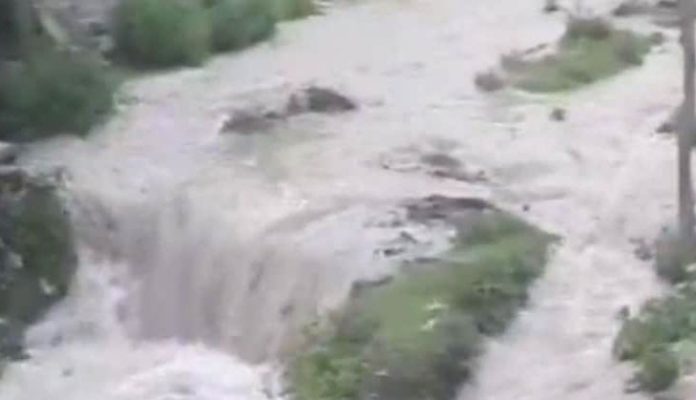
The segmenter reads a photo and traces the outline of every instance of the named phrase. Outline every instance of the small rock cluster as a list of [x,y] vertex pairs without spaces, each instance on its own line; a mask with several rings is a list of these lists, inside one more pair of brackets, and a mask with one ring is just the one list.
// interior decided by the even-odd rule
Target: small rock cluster
[[290,95],[284,107],[276,110],[244,109],[233,111],[223,125],[221,133],[234,132],[244,134],[251,134],[269,131],[279,122],[291,117],[307,113],[332,114],[347,112],[357,110],[358,106],[353,100],[333,89],[315,86],[309,86]]

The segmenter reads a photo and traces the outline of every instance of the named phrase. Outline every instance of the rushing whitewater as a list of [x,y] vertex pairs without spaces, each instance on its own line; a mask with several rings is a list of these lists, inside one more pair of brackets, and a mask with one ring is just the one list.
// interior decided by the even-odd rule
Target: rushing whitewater
[[[461,400],[629,400],[643,397],[622,392],[628,371],[611,360],[610,345],[618,324],[614,315],[623,306],[635,307],[660,290],[647,264],[633,257],[631,239],[651,239],[674,213],[673,142],[652,132],[679,101],[679,52],[673,40],[649,56],[646,65],[574,94],[536,97],[513,94],[482,95],[473,88],[473,74],[494,64],[502,53],[555,40],[563,32],[563,15],[542,15],[538,0],[420,0],[405,2],[382,1],[336,7],[326,14],[286,25],[272,42],[235,55],[220,57],[205,67],[133,80],[122,92],[118,114],[84,141],[67,138],[37,145],[21,161],[35,168],[63,167],[81,253],[81,266],[71,295],[28,333],[31,360],[11,365],[0,384],[1,400],[68,400],[253,400],[280,397],[279,365],[300,338],[302,327],[344,300],[353,281],[378,277],[392,270],[396,261],[377,256],[376,249],[395,238],[388,221],[400,200],[437,193],[464,196],[481,195],[527,218],[564,238],[546,274],[534,291],[532,302],[507,334],[489,344],[475,383],[462,391]],[[222,135],[217,132],[231,109],[283,99],[295,89],[314,83],[335,87],[358,100],[360,111],[336,116],[299,116],[263,134],[247,136]],[[405,150],[446,152],[472,167],[484,170],[490,182],[473,184],[383,168],[380,160]],[[553,105],[569,108],[568,122],[556,123],[547,117]],[[606,11],[611,2],[593,1]]]

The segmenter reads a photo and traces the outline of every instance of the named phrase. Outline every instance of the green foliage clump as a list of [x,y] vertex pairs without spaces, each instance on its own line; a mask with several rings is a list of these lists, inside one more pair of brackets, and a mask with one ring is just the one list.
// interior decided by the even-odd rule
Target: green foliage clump
[[200,65],[209,54],[210,44],[210,24],[206,9],[199,0],[124,0],[115,11],[115,31],[116,47],[119,54],[131,63],[143,66],[166,67],[180,65]]
[[95,61],[79,55],[73,55],[47,49],[35,52],[21,67],[3,72],[0,78],[0,140],[11,141],[25,141],[37,139],[61,132],[84,134],[95,124],[99,122],[113,107],[113,95],[116,85],[107,69]]
[[245,47],[270,37],[275,32],[275,17],[270,0],[208,0],[209,12],[212,29],[212,48],[217,51],[227,51]]
[[542,271],[545,263],[549,236],[509,216],[497,212],[485,215],[470,229],[462,231],[451,252],[441,260],[404,274],[386,285],[363,291],[352,299],[331,327],[317,335],[310,351],[299,355],[291,366],[290,377],[291,385],[298,400],[340,400],[370,398],[417,400],[425,399],[448,400],[454,396],[459,385],[470,377],[481,348],[482,336],[501,332],[526,300],[528,286]]
[[629,31],[616,29],[603,19],[595,18],[575,18],[570,19],[564,35],[555,53],[534,61],[525,62],[521,61],[515,63],[519,68],[511,72],[514,85],[519,88],[534,92],[553,92],[574,89],[614,75],[630,67],[640,65],[653,44],[649,37]]
[[636,375],[636,379],[642,389],[652,392],[658,392],[669,388],[675,382],[679,375],[679,363],[673,351],[667,350],[660,350],[643,354],[639,361],[640,368]]
[[165,67],[181,65],[199,65],[205,60],[211,50],[221,52],[241,49],[269,38],[275,33],[277,20],[297,19],[312,14],[315,10],[314,0],[124,0],[115,12],[116,30],[116,41],[118,53],[127,61],[138,66]]
[[649,391],[660,391],[669,387],[678,378],[680,371],[680,363],[677,356],[683,348],[694,346],[696,338],[696,288],[691,284],[684,284],[678,288],[676,292],[662,299],[650,301],[645,305],[637,316],[626,320],[614,344],[614,355],[621,360],[632,360],[637,366],[636,379],[642,388]]
[[316,5],[314,0],[272,0],[272,3],[275,17],[279,20],[292,20],[306,17],[315,13],[316,11]]

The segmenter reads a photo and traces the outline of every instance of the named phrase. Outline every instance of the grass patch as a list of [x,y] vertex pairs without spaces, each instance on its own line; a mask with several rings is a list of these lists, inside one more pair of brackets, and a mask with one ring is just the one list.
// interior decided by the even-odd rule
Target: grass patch
[[632,383],[639,389],[651,392],[659,392],[670,388],[687,369],[691,368],[696,355],[696,271],[688,266],[696,260],[693,246],[683,246],[675,233],[666,232],[657,240],[655,263],[656,272],[662,279],[674,285],[672,293],[663,298],[650,300],[642,308],[637,316],[625,320],[615,341],[613,351],[616,358],[623,361],[632,361],[636,367],[636,373]]
[[116,48],[119,55],[134,64],[142,66],[165,67],[179,65],[200,65],[209,54],[210,44],[210,24],[207,11],[199,0],[124,0],[115,11],[115,32]]
[[311,0],[124,0],[117,9],[115,13],[116,28],[115,32],[117,54],[131,64],[141,67],[168,67],[182,65],[200,65],[207,57],[211,50],[221,52],[241,49],[269,38],[274,34],[277,21],[304,17],[315,12],[315,2]]
[[71,55],[46,48],[38,50],[21,66],[4,72],[0,79],[0,140],[9,141],[26,141],[38,139],[57,133],[65,132],[79,134],[84,134],[110,111],[113,105],[113,93],[117,84],[106,68],[94,60],[78,55]]
[[270,0],[208,0],[208,8],[212,29],[212,48],[217,51],[227,51],[242,48],[270,37],[275,31],[275,20],[273,4]]
[[289,379],[297,400],[339,400],[369,398],[413,400],[419,399],[448,400],[454,396],[459,385],[471,376],[483,336],[499,333],[509,324],[518,309],[526,303],[528,286],[542,273],[551,237],[511,217],[496,212],[487,214],[466,232],[462,232],[451,251],[440,260],[401,275],[386,285],[361,292],[334,318],[331,325],[311,334],[312,347],[298,356],[291,364]]
[[650,50],[652,43],[649,37],[632,32],[613,28],[608,22],[597,18],[582,18],[574,17],[569,21],[566,32],[558,45],[555,53],[534,61],[522,62],[524,65],[511,72],[511,80],[516,87],[533,92],[554,92],[574,89],[614,75],[628,68],[642,64],[643,58]]
[[620,360],[629,360],[635,363],[637,370],[635,381],[639,388],[648,391],[655,392],[667,389],[676,381],[686,365],[694,358],[696,347],[696,288],[692,285],[683,285],[672,294],[662,299],[650,301],[643,307],[638,315],[625,321],[614,345],[614,355]]

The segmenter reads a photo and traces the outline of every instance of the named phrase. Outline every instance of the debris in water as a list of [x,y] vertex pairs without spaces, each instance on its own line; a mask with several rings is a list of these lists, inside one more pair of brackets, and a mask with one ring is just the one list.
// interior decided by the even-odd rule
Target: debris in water
[[266,112],[255,110],[240,110],[238,111],[234,111],[224,123],[221,131],[222,133],[233,132],[244,134],[262,133],[267,132],[273,128],[274,124],[280,117],[274,112]]
[[639,260],[644,261],[648,261],[654,258],[654,253],[652,249],[648,244],[645,239],[641,238],[633,238],[629,241],[635,246],[634,250],[634,254]]
[[620,321],[625,321],[629,319],[630,317],[630,308],[627,306],[623,306],[617,313],[617,319]]
[[447,220],[453,218],[454,214],[469,211],[481,212],[485,210],[496,209],[492,205],[483,199],[464,197],[450,197],[439,195],[432,195],[422,199],[411,202],[406,205],[408,218],[414,221],[421,222],[427,222],[437,220]]
[[491,92],[498,91],[504,88],[506,85],[505,81],[501,74],[493,70],[490,70],[476,74],[474,81],[475,85],[480,91],[487,92]]
[[550,115],[551,120],[558,122],[560,122],[565,121],[567,117],[567,113],[566,109],[558,107],[557,107],[552,110],[552,111]]

